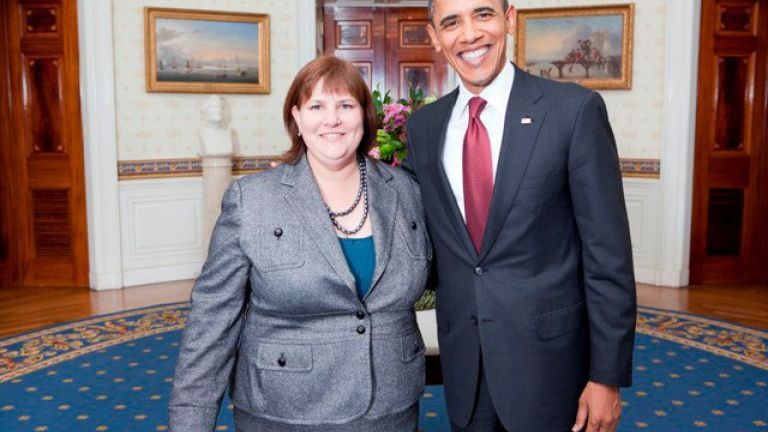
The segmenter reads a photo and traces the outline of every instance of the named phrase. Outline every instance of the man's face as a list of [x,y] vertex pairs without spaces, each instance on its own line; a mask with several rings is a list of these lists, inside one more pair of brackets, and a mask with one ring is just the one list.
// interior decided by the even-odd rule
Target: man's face
[[515,22],[515,14],[513,6],[503,12],[501,0],[434,0],[433,22],[427,27],[433,44],[437,52],[443,52],[446,59],[458,74],[467,89],[473,93],[478,94],[491,83],[503,68],[506,61],[506,35],[513,33]]

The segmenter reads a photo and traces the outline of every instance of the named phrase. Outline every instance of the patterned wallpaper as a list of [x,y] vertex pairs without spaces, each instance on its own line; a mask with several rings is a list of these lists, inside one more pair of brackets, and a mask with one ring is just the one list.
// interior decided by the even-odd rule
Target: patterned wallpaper
[[[199,106],[208,95],[200,94],[146,93],[145,88],[143,7],[148,6],[266,13],[270,15],[272,64],[271,69],[272,92],[268,95],[224,95],[232,109],[232,127],[237,131],[242,155],[251,156],[277,155],[289,145],[282,127],[281,110],[283,98],[297,67],[295,63],[295,46],[296,32],[295,1],[310,2],[310,0],[155,0],[113,0],[118,146],[118,156],[121,161],[153,159],[180,159],[198,157],[198,144],[196,130],[199,124]],[[635,1],[635,27],[632,90],[601,90],[607,104],[611,120],[618,143],[620,156],[626,159],[659,159],[661,154],[665,81],[665,50],[666,0]],[[618,4],[617,0],[511,0],[518,9],[549,7],[563,7],[606,4]]]
[[118,156],[119,160],[134,160],[168,158],[195,158],[199,152],[199,144],[196,131],[200,123],[199,107],[208,94],[147,93],[145,89],[144,30],[143,10],[144,6],[260,13],[270,14],[271,74],[271,95],[223,95],[229,102],[232,112],[231,127],[237,131],[242,155],[272,155],[282,153],[289,145],[282,127],[282,102],[295,71],[296,31],[295,2],[306,0],[113,0],[116,102]]
[[[600,91],[606,102],[621,158],[659,159],[661,155],[662,136],[664,118],[663,113],[665,92],[666,0],[636,0],[635,5],[635,13],[633,47],[633,73],[631,90],[604,90]],[[630,2],[618,0],[510,0],[518,9],[547,8],[621,4]]]

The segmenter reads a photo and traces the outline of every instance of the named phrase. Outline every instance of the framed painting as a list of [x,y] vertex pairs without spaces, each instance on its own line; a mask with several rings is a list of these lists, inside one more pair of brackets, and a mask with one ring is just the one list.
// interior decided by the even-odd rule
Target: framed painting
[[400,48],[431,48],[431,43],[427,29],[428,21],[400,21],[399,28],[399,36]]
[[632,80],[632,49],[634,4],[602,6],[519,10],[515,49],[516,64],[532,74],[561,81],[575,82],[593,89],[630,89]]
[[400,89],[399,98],[408,98],[410,89],[421,90],[426,95],[434,93],[432,90],[433,79],[432,81],[433,69],[433,63],[411,63],[405,62],[400,64]]
[[371,21],[342,21],[336,23],[336,40],[338,49],[368,49],[372,47],[371,34]]
[[359,72],[366,83],[369,89],[371,89],[372,81],[372,62],[352,62],[354,66],[356,66]]
[[146,88],[148,92],[221,93],[270,93],[269,30],[269,16],[264,14],[236,13],[146,7],[145,11],[145,42]]

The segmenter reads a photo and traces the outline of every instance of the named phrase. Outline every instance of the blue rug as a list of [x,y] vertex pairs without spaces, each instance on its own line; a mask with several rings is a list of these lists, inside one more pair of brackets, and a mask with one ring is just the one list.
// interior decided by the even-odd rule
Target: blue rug
[[[186,318],[188,304],[173,304],[98,317],[0,340],[0,432],[29,431],[167,431],[167,402],[182,329]],[[635,357],[635,386],[623,393],[625,408],[620,431],[715,431],[719,432],[768,431],[768,332],[691,315],[646,308],[640,308]],[[423,432],[449,431],[441,386],[429,386],[421,400],[420,426]],[[225,400],[216,431],[233,431],[231,405]]]

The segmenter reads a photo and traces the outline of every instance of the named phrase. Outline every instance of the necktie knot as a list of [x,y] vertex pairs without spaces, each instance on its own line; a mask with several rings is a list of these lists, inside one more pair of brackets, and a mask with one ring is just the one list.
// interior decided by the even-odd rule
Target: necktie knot
[[469,101],[469,113],[471,119],[478,118],[480,114],[488,102],[482,98],[478,96],[474,96]]

